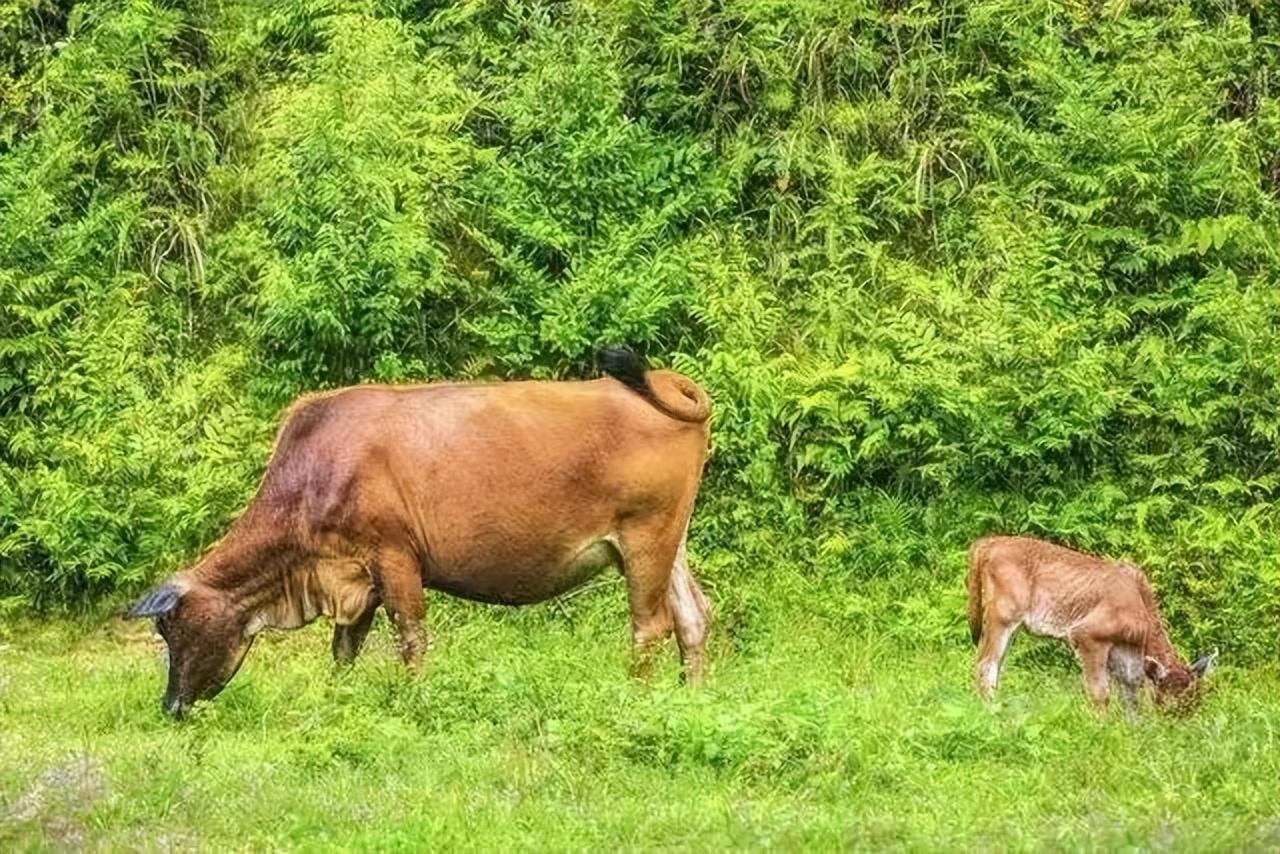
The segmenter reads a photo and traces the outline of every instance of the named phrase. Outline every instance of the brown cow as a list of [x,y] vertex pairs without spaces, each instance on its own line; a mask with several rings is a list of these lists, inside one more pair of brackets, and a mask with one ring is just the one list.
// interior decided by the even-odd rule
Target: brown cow
[[545,601],[585,582],[605,566],[614,565],[625,575],[637,672],[644,672],[651,648],[675,631],[687,680],[700,681],[708,619],[707,604],[685,561],[685,535],[707,453],[709,400],[696,384],[678,373],[647,370],[632,351],[609,347],[599,354],[605,378],[590,381],[358,386],[302,398],[287,413],[257,494],[224,538],[192,567],[172,577],[131,606],[127,617],[153,617],[169,648],[169,679],[162,707],[179,717],[198,699],[213,697],[232,678],[259,630],[300,627],[323,614],[335,622],[332,653],[340,664],[354,659],[381,604],[397,629],[400,655],[416,671],[423,652],[424,587],[479,601],[512,605]]
[[1013,633],[1021,626],[1033,634],[1066,639],[1081,661],[1085,690],[1097,709],[1107,706],[1110,676],[1115,678],[1122,688],[1127,711],[1132,714],[1144,676],[1152,682],[1158,704],[1187,708],[1196,700],[1201,678],[1209,671],[1217,655],[1203,657],[1188,667],[1171,645],[1150,584],[1141,569],[1124,563],[1109,563],[1092,556],[1033,538],[996,536],[979,539],[970,548],[967,580],[969,619],[973,642],[979,646],[975,674],[979,694],[989,700],[997,686],[1001,662]]

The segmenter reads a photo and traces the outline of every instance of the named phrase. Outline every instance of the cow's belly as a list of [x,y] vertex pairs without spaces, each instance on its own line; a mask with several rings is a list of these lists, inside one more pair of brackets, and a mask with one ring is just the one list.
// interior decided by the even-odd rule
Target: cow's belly
[[1052,616],[1041,613],[1032,612],[1024,619],[1023,624],[1028,632],[1036,636],[1064,639],[1068,638],[1072,627],[1064,621],[1057,619]]
[[1035,635],[1063,639],[1069,639],[1080,620],[1079,616],[1061,608],[1059,602],[1059,597],[1051,591],[1039,589],[1034,593],[1022,622],[1027,631]]
[[424,570],[424,585],[462,598],[491,603],[517,605],[546,601],[578,587],[609,566],[620,566],[619,551],[610,537],[604,537],[573,547],[546,550],[532,555],[444,556],[431,560]]

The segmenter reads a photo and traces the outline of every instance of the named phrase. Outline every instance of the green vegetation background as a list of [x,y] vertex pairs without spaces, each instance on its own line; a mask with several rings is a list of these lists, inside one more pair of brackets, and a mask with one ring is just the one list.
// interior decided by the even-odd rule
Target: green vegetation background
[[[0,848],[7,850],[1275,850],[1279,845],[1280,420],[1280,6],[1270,0],[814,0],[521,2],[0,0]],[[298,392],[368,380],[585,376],[596,345],[624,341],[700,380],[715,397],[714,454],[692,528],[692,559],[713,603],[710,682],[699,692],[677,685],[674,651],[651,684],[626,680],[626,602],[615,575],[547,606],[505,610],[430,596],[428,674],[407,680],[383,623],[353,671],[328,674],[328,625],[264,637],[229,688],[180,727],[161,717],[162,647],[148,625],[100,619],[215,540],[254,490],[282,407]],[[1065,646],[1017,642],[994,709],[973,698],[962,582],[967,541],[987,531],[1028,531],[1143,564],[1153,576],[1181,650],[1223,649],[1211,696],[1193,718],[1093,719]]]
[[255,488],[281,407],[301,391],[371,380],[584,376],[597,344],[625,341],[702,382],[715,397],[715,451],[693,527],[694,551],[717,606],[717,630],[739,640],[755,625],[737,589],[813,591],[829,617],[915,642],[962,643],[963,547],[987,531],[1027,531],[1142,563],[1154,578],[1179,645],[1220,645],[1224,660],[1247,664],[1274,655],[1280,604],[1280,238],[1280,9],[1264,0],[1024,0],[652,2],[203,2],[3,0],[0,4],[0,615],[123,601],[215,540]]

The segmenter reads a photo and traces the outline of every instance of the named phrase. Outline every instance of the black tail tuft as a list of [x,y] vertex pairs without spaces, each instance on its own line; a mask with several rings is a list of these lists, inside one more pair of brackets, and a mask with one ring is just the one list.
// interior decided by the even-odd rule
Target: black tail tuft
[[645,377],[646,369],[644,360],[630,348],[617,346],[610,346],[599,349],[596,358],[598,367],[601,372],[617,379],[632,389],[643,394],[648,395],[648,385]]

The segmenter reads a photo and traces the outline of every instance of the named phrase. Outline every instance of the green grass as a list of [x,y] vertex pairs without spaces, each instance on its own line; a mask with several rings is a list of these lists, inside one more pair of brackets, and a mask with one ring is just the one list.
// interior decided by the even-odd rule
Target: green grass
[[968,690],[971,654],[957,620],[955,642],[903,647],[862,619],[842,618],[817,605],[839,594],[815,584],[788,591],[750,586],[722,607],[709,684],[697,691],[679,685],[673,658],[647,685],[629,680],[622,589],[612,582],[566,603],[514,611],[431,597],[433,645],[426,674],[410,681],[394,660],[389,629],[381,620],[355,669],[335,675],[328,661],[328,624],[262,638],[231,687],[180,725],[161,717],[162,649],[146,624],[56,622],[8,626],[0,654],[0,849],[473,850],[1150,850],[1221,851],[1280,847],[1280,670],[1222,667],[1200,712],[1184,720],[1149,713],[1132,726],[1117,711],[1099,722],[1086,710],[1072,660],[1051,644],[1020,639],[1008,661],[999,702],[988,710]]

